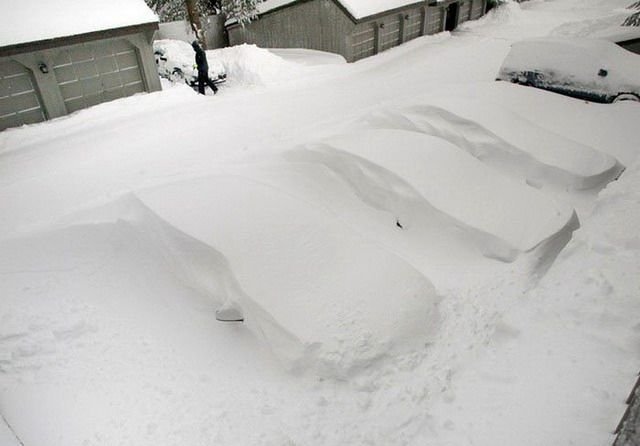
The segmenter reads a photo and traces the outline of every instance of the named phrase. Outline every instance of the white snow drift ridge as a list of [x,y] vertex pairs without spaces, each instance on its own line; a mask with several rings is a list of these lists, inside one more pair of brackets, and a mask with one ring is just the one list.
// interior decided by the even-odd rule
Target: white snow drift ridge
[[[325,140],[323,144],[309,145],[296,156],[292,153],[289,157],[323,164],[354,186],[365,201],[379,205],[386,203],[392,212],[395,203],[379,196],[367,196],[367,192],[390,189],[374,183],[384,180],[378,172],[388,172],[390,177],[401,178],[405,189],[415,191],[429,207],[452,218],[458,226],[469,233],[484,255],[506,261],[513,261],[519,254],[544,246],[556,252],[558,243],[545,243],[552,240],[568,242],[571,234],[579,225],[577,215],[573,209],[522,183],[500,175],[461,149],[442,139],[415,132],[399,130],[368,130]],[[397,208],[401,201],[399,194]],[[547,257],[543,251],[540,256]]]
[[[327,212],[277,189],[244,178],[224,175],[207,177],[168,185],[137,193],[138,197],[162,225],[162,233],[182,233],[187,235],[188,245],[184,245],[185,236],[173,237],[179,241],[169,243],[171,255],[177,255],[186,266],[180,268],[189,279],[196,282],[213,281],[207,288],[219,301],[227,300],[243,310],[246,324],[273,349],[275,354],[294,370],[310,368],[322,376],[341,379],[386,357],[418,351],[430,340],[439,323],[437,304],[439,299],[431,283],[408,263],[364,238]],[[197,261],[207,256],[204,245],[212,252],[205,268],[191,266],[194,251]]]
[[486,164],[513,178],[524,180],[532,186],[540,188],[549,184],[563,189],[578,190],[601,188],[620,175],[624,168],[614,157],[544,129],[514,113],[487,101],[479,102],[471,100],[439,99],[430,97],[429,104],[416,105],[374,113],[363,120],[365,126],[375,128],[392,128],[418,131],[448,140]]

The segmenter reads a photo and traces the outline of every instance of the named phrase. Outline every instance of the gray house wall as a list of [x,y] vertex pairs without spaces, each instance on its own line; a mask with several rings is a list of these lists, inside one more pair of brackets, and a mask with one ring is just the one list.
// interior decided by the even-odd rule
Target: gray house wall
[[347,50],[346,36],[350,34],[355,25],[332,0],[312,0],[301,2],[264,14],[257,20],[244,27],[233,25],[228,28],[229,44],[234,45],[245,43],[256,44],[265,48],[304,48],[321,50],[345,55]]
[[149,24],[83,35],[0,48],[0,131],[7,128],[55,118],[93,105],[145,91],[149,92],[161,89],[152,48],[152,40],[157,24]]
[[[206,43],[207,49],[213,49],[226,47],[228,43],[225,34],[224,17],[221,15],[210,15],[202,19],[202,25],[204,33],[204,39]],[[190,43],[197,38],[191,27],[190,23],[186,20],[180,20],[178,21],[165,22],[159,24],[159,29],[155,37],[157,39],[168,39],[181,40]]]
[[453,3],[459,4],[458,24],[481,17],[486,11],[486,0],[447,0],[431,6],[427,1],[421,1],[383,13],[357,20],[352,17],[333,0],[302,0],[265,13],[257,20],[245,26],[232,25],[227,28],[230,44],[252,43],[265,48],[305,48],[333,52],[343,55],[347,61],[352,62],[381,52],[423,35],[433,34],[444,31],[448,6]]

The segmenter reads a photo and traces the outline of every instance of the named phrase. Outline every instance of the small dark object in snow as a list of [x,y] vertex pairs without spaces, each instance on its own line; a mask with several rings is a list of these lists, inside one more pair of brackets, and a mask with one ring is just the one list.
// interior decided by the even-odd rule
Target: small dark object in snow
[[608,71],[604,69],[600,69],[598,73],[598,76],[602,77],[606,77],[608,75]]
[[398,221],[400,220],[396,220],[396,226],[401,229],[404,229],[403,225]]

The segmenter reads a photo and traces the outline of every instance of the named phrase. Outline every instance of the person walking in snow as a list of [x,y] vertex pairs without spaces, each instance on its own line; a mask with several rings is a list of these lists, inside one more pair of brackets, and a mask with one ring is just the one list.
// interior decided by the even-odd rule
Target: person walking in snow
[[209,77],[208,72],[208,64],[206,54],[202,48],[199,44],[197,40],[192,41],[192,46],[195,52],[195,59],[198,71],[198,93],[205,95],[205,83],[213,90],[214,94],[219,90],[214,83]]

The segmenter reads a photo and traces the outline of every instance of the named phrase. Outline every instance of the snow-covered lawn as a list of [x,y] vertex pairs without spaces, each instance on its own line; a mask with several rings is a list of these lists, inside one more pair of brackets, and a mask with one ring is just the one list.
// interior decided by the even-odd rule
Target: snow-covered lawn
[[[208,52],[211,66],[220,65],[230,78],[216,96],[199,96],[184,84],[166,82],[164,91],[103,104],[55,121],[0,132],[0,444],[13,445],[500,445],[609,445],[640,364],[640,161],[637,142],[638,103],[595,104],[493,80],[512,42],[521,38],[554,35],[585,35],[624,18],[627,0],[534,0],[522,4],[510,3],[455,32],[422,38],[352,65],[315,52],[258,49],[250,45]],[[216,322],[220,308],[242,310],[245,323]]]

